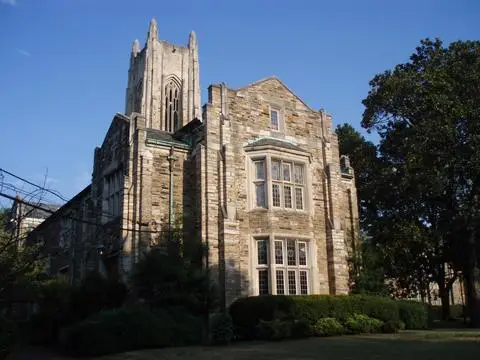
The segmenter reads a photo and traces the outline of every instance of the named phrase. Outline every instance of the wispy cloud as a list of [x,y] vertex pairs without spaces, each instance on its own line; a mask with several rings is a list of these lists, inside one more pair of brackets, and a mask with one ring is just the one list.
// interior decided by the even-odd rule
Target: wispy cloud
[[17,5],[17,0],[0,0],[0,4],[8,5],[13,6]]
[[[27,57],[31,57],[31,54],[27,51],[23,49],[17,48],[16,47],[16,51],[20,54]],[[7,1],[5,0],[0,0],[1,1]]]

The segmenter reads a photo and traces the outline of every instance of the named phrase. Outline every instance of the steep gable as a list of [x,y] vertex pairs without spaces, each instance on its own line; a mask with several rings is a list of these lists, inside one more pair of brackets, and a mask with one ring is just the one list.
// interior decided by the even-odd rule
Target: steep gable
[[265,86],[277,86],[281,87],[289,93],[300,102],[308,109],[313,112],[318,112],[312,108],[307,104],[293,91],[283,82],[279,78],[275,76],[270,76],[265,78],[264,78],[247,85],[234,90],[234,91],[241,92],[249,89],[250,88],[257,88]]

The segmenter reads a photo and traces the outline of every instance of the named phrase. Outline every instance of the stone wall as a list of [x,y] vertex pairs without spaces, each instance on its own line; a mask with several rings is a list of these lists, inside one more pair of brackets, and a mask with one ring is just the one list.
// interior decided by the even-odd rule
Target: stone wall
[[[341,227],[344,215],[343,200],[343,189],[341,181],[338,150],[338,142],[331,129],[331,117],[312,110],[277,79],[271,78],[237,90],[228,89],[222,85],[212,85],[209,89],[209,103],[205,106],[206,147],[205,192],[207,229],[203,229],[204,238],[208,238],[211,265],[225,270],[225,276],[219,275],[219,281],[226,289],[226,304],[241,295],[254,295],[252,256],[252,239],[256,236],[308,238],[312,243],[314,264],[311,269],[311,293],[344,293],[348,291],[348,273],[344,232]],[[251,209],[251,194],[249,190],[249,151],[261,153],[268,150],[275,156],[306,159],[307,181],[306,211]],[[276,138],[286,142],[295,143],[299,150],[250,147],[252,141],[262,136]],[[269,130],[271,105],[279,109],[282,115],[280,132]]]

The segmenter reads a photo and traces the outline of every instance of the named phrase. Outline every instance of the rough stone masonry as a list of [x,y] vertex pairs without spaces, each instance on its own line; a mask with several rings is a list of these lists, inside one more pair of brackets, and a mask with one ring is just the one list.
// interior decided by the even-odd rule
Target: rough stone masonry
[[[116,114],[101,147],[96,148],[91,186],[84,193],[85,201],[75,201],[85,207],[84,216],[91,222],[68,243],[77,250],[71,260],[78,268],[69,270],[72,276],[79,277],[86,269],[96,268],[106,274],[126,279],[145,249],[158,239],[160,233],[181,225],[185,239],[202,242],[208,246],[208,263],[213,279],[222,291],[223,304],[227,305],[240,296],[267,294],[346,294],[349,290],[349,274],[348,257],[358,240],[358,204],[353,171],[347,158],[339,154],[337,138],[332,128],[332,117],[325,112],[312,109],[276,77],[269,77],[238,89],[232,89],[222,83],[209,85],[207,103],[201,108],[198,45],[195,33],[191,33],[186,46],[175,45],[159,39],[157,23],[152,19],[144,49],[134,40],[130,58],[125,114]],[[47,220],[43,225],[43,229],[56,227]],[[101,226],[91,225],[92,220],[99,222]],[[68,211],[68,202],[61,211]]]

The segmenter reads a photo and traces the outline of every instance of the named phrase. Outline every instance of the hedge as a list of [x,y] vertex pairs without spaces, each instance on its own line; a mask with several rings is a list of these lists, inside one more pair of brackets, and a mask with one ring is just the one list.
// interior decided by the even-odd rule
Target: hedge
[[318,336],[330,336],[341,335],[345,333],[345,330],[342,324],[336,319],[327,317],[328,318],[321,318],[314,324],[312,329],[313,331],[313,335]]
[[165,309],[152,311],[145,308],[120,308],[114,310],[104,311],[94,315],[64,330],[60,336],[60,341],[63,348],[69,355],[84,356],[95,356],[141,349],[200,344],[202,340],[202,321],[198,318],[189,315],[185,311],[173,309]]
[[399,313],[400,319],[405,325],[405,329],[427,329],[429,321],[429,307],[427,304],[415,301],[399,300],[397,302],[399,309]]
[[419,329],[426,328],[428,323],[428,309],[422,304],[406,301],[396,301],[389,298],[363,295],[348,295],[340,296],[318,295],[294,296],[266,295],[239,299],[232,304],[229,309],[238,337],[246,339],[255,338],[256,328],[260,321],[271,321],[277,319],[284,321],[303,321],[313,327],[320,318],[334,318],[343,324],[349,318],[357,314],[365,315],[382,321],[394,324],[405,323],[407,329]]

